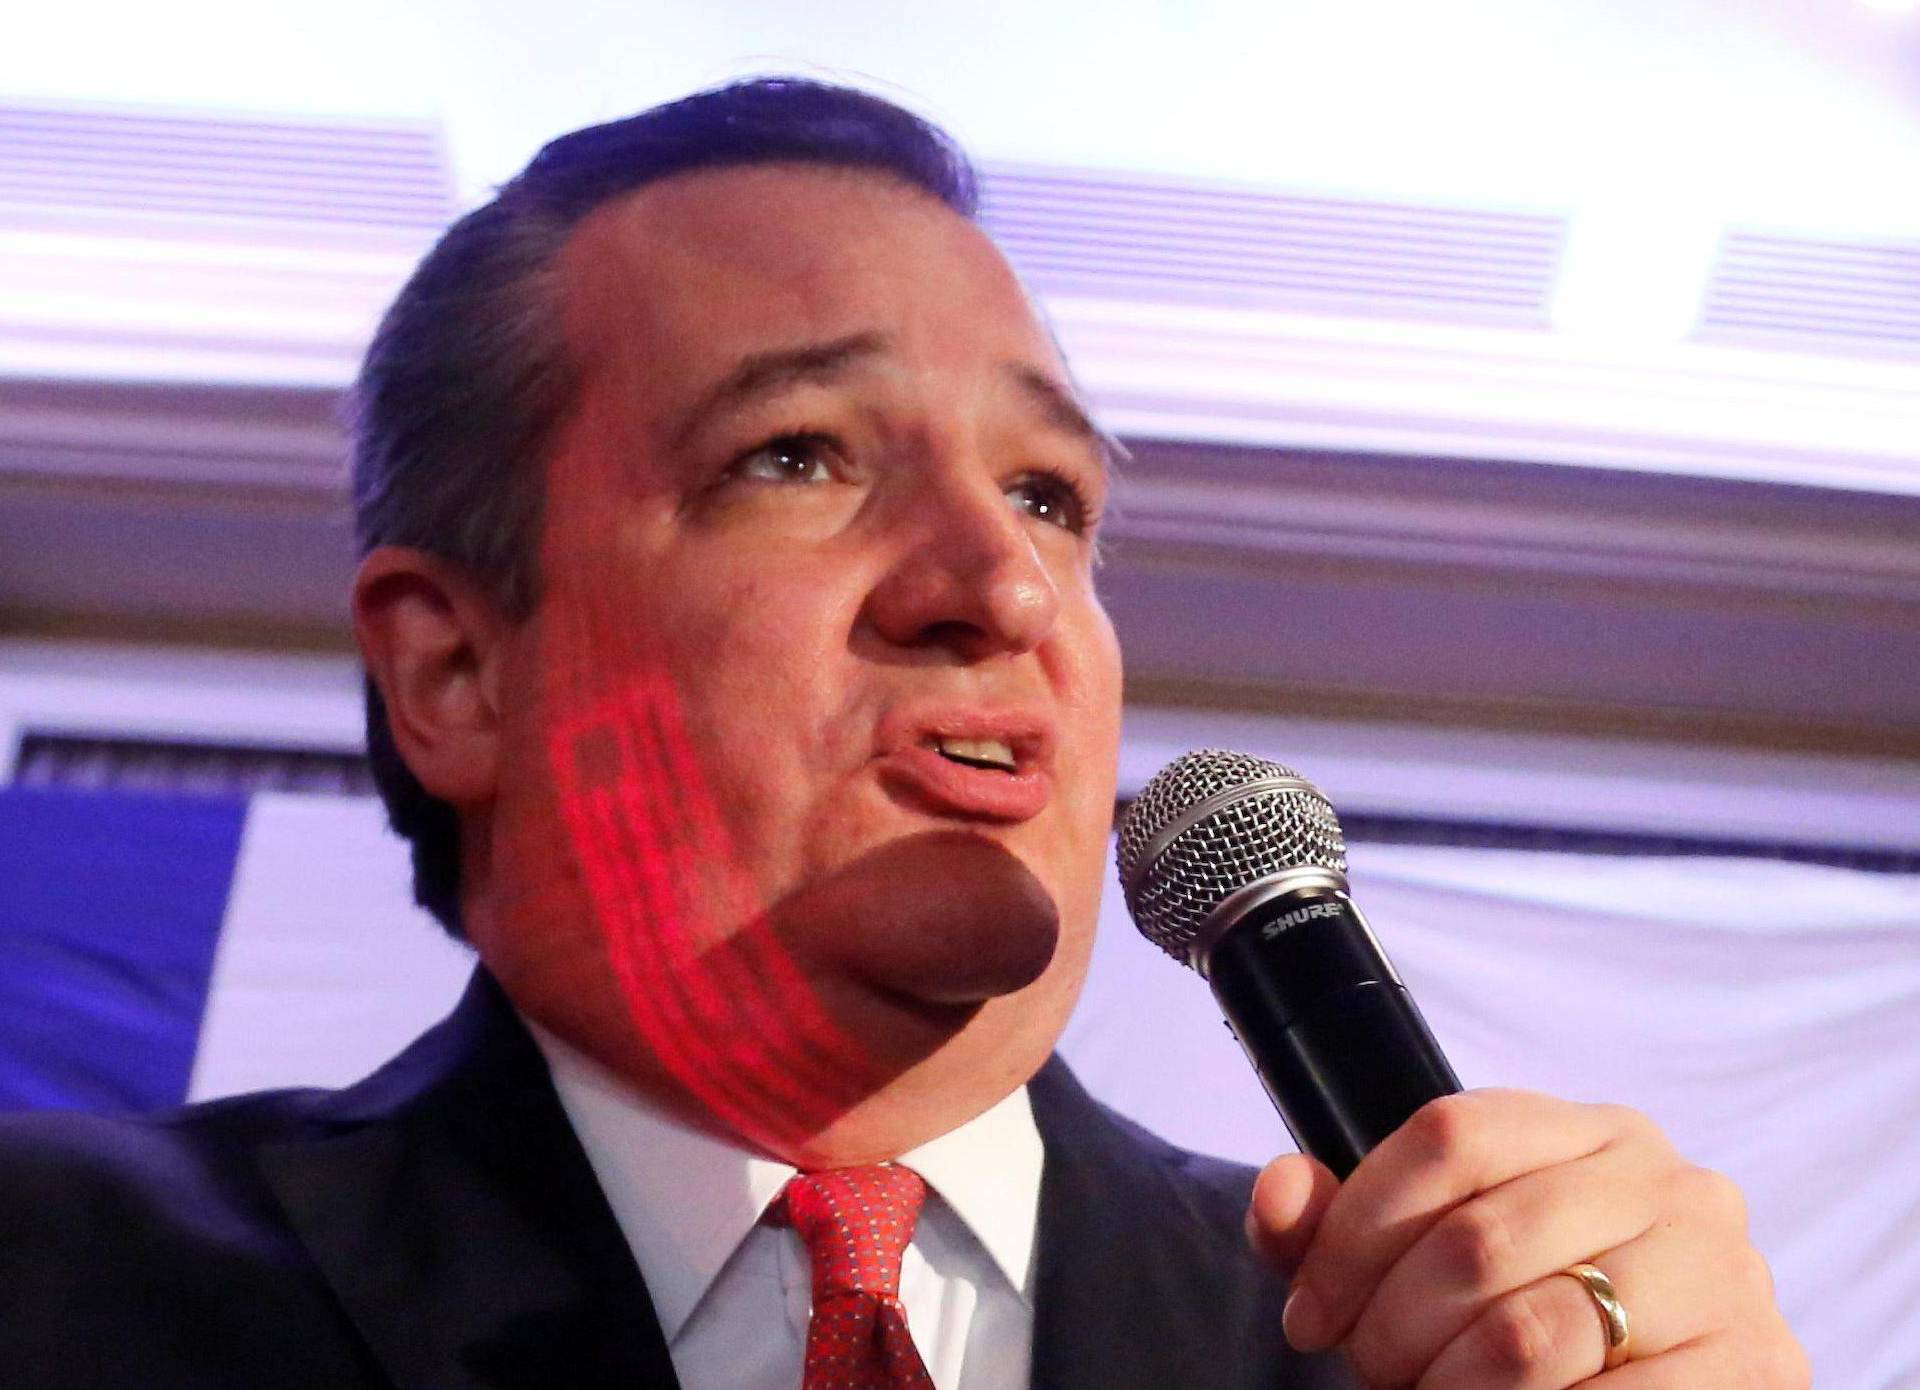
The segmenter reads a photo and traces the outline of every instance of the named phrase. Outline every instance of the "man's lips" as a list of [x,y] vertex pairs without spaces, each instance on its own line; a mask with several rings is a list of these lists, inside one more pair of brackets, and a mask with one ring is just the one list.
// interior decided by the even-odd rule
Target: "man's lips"
[[1045,808],[1051,796],[1051,776],[1037,763],[1024,761],[1013,771],[968,766],[940,754],[930,741],[899,746],[879,759],[879,777],[884,788],[891,794],[935,815],[1015,824],[1034,818]]

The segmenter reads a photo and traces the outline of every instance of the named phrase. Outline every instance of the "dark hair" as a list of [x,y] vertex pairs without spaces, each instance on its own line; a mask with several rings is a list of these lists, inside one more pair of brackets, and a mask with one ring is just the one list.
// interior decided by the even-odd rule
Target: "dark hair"
[[[541,512],[543,451],[573,395],[576,376],[560,331],[554,282],[557,254],[576,225],[596,208],[660,179],[695,170],[790,161],[869,170],[914,184],[968,219],[977,213],[977,178],[967,158],[944,132],[902,108],[862,91],[796,78],[763,78],[707,90],[628,118],[573,132],[553,140],[488,203],[453,223],[408,279],[376,331],[352,396],[352,480],[358,553],[391,543],[423,549],[462,564],[511,620],[525,619],[538,602],[537,533]],[[460,938],[458,825],[455,810],[426,791],[399,757],[380,692],[366,682],[367,741],[371,770],[394,830],[412,843],[415,899]]]

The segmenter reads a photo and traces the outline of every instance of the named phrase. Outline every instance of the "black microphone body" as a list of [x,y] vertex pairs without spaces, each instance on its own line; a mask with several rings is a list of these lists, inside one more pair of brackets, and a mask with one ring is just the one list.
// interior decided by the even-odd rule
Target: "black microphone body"
[[1329,882],[1279,892],[1249,910],[1216,940],[1201,966],[1224,1015],[1299,1147],[1344,1180],[1369,1151],[1429,1100],[1460,1091],[1460,1084],[1427,1025],[1347,893]]
[[1344,1180],[1370,1150],[1430,1100],[1460,1091],[1460,1084],[1429,1028],[1349,895],[1343,835],[1326,797],[1291,769],[1267,760],[1220,750],[1200,750],[1177,759],[1148,783],[1122,820],[1119,837],[1121,879],[1136,923],[1148,939],[1207,978],[1230,1027],[1299,1146]]

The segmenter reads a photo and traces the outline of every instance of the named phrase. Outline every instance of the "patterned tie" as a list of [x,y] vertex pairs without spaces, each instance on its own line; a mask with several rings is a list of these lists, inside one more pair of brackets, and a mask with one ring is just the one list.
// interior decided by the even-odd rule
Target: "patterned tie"
[[902,1256],[914,1230],[926,1190],[924,1180],[911,1169],[889,1164],[795,1175],[771,1217],[789,1222],[809,1249],[814,1291],[801,1390],[933,1390],[933,1383],[910,1336],[899,1294]]

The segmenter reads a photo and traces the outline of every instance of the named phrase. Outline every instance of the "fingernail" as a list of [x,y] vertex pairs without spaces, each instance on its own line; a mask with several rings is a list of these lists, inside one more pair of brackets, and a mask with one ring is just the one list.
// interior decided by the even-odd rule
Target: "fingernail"
[[1318,1350],[1321,1312],[1319,1302],[1306,1286],[1296,1285],[1291,1292],[1284,1307],[1282,1316],[1283,1330],[1288,1341],[1297,1351]]

